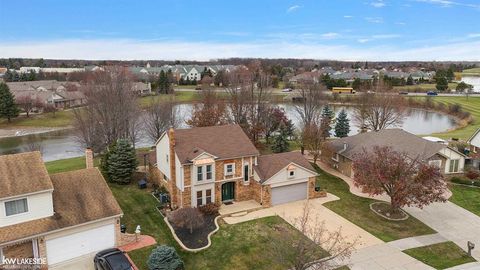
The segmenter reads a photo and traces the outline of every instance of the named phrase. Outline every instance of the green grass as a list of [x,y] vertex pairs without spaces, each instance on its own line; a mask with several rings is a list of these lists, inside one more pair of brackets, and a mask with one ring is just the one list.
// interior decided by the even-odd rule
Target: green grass
[[[82,157],[78,157],[66,159],[57,160],[53,161],[45,162],[45,165],[49,174],[51,174],[76,170],[83,169],[86,167],[85,158],[83,155]],[[95,158],[94,160],[95,166],[98,166],[99,162],[99,158]]]
[[480,76],[480,68],[473,68],[471,69],[467,69],[462,71],[461,75],[464,76]]
[[[413,85],[397,86],[393,87],[394,90],[399,91],[408,91],[413,92],[417,90],[422,91],[428,91],[433,90],[431,91],[436,91],[436,84],[419,84],[417,85]],[[457,83],[449,83],[449,89],[455,89],[457,85]]]
[[444,269],[459,265],[477,261],[470,256],[453,242],[445,242],[432,245],[416,248],[406,250],[403,252],[423,262],[428,265],[432,266],[436,269]]
[[476,97],[463,97],[458,96],[452,97],[445,97],[441,96],[439,97],[434,97],[433,100],[435,102],[442,103],[446,105],[455,104],[460,104],[463,110],[469,112],[473,118],[473,122],[466,126],[465,127],[446,132],[433,134],[435,136],[448,139],[452,137],[467,140],[474,132],[479,126],[480,122],[480,98]]
[[40,114],[36,115],[32,115],[29,117],[23,116],[23,115],[13,119],[11,123],[8,123],[5,119],[0,120],[0,128],[11,127],[69,127],[72,123],[73,113],[70,109],[66,111],[59,111],[54,114],[50,113]]
[[[303,237],[296,229],[277,216],[264,218],[233,225],[221,224],[221,228],[212,238],[212,245],[206,250],[196,253],[182,251],[174,240],[167,226],[155,208],[157,201],[148,193],[144,190],[139,190],[135,185],[123,186],[110,184],[113,193],[125,214],[121,222],[127,225],[127,231],[132,232],[139,223],[142,228],[142,233],[153,236],[159,244],[174,246],[185,263],[185,269],[286,269],[273,257],[267,253],[276,239],[280,239],[285,233],[293,233]],[[129,252],[130,257],[140,269],[147,269],[146,262],[153,246]]]
[[200,99],[200,95],[198,91],[183,91],[179,92],[175,92],[175,94],[173,94],[165,95],[167,94],[152,96],[139,97],[139,103],[142,108],[146,108],[147,107],[151,104],[152,100],[156,100],[161,99],[159,100],[166,101],[172,99],[175,101],[173,102],[181,103],[199,101]]
[[430,234],[435,233],[435,231],[418,220],[411,216],[406,220],[402,221],[390,221],[379,216],[370,210],[369,205],[377,200],[356,196],[350,193],[348,185],[344,181],[321,170],[318,166],[314,165],[319,173],[317,180],[322,188],[328,192],[340,197],[341,200],[330,202],[323,205],[382,240],[387,242],[408,237]]
[[448,200],[467,210],[479,216],[480,216],[480,188],[471,187],[453,184],[449,187],[452,192],[452,196]]

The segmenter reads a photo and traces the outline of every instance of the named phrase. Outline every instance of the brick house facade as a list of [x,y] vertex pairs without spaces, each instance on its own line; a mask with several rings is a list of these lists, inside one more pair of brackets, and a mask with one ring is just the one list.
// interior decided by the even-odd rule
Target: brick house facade
[[[188,206],[198,206],[210,203],[221,203],[233,201],[239,201],[254,200],[267,207],[272,205],[272,187],[266,182],[278,172],[285,171],[290,164],[294,164],[300,173],[298,179],[285,177],[283,186],[288,186],[289,180],[293,183],[302,182],[306,183],[304,191],[299,190],[299,197],[295,199],[315,198],[326,194],[315,191],[315,179],[316,173],[306,159],[298,153],[293,153],[270,155],[268,159],[278,167],[272,168],[267,160],[260,165],[258,160],[264,160],[240,127],[236,125],[225,126],[209,127],[175,130],[171,129],[162,136],[156,143],[155,164],[151,164],[149,169],[150,178],[159,185],[166,187],[170,194],[172,207],[177,208]],[[273,194],[278,197],[280,188],[274,189]]]

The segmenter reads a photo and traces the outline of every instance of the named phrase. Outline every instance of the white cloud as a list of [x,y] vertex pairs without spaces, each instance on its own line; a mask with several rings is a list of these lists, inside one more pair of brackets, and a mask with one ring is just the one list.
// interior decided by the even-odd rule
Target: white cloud
[[356,40],[360,43],[366,43],[370,41],[370,39],[364,38]]
[[468,34],[467,37],[470,38],[479,38],[480,37],[480,33],[470,33],[472,34]]
[[404,22],[397,22],[394,24],[398,25],[402,25],[403,26],[407,24]]
[[290,13],[295,11],[300,8],[302,7],[299,5],[292,5],[294,6],[290,6],[287,10],[287,13]]
[[379,1],[371,2],[370,5],[376,8],[381,8],[385,6],[386,6],[385,2],[381,1],[383,0],[377,0]]
[[365,20],[371,23],[376,23],[378,24],[383,23],[383,18],[381,17],[365,17]]
[[380,34],[376,35],[372,35],[372,39],[389,39],[398,38],[402,36],[398,34],[397,34]]
[[453,60],[460,61],[465,60],[480,61],[480,41],[456,43],[426,47],[420,47],[407,49],[403,47],[393,46],[384,46],[372,45],[366,48],[361,48],[345,45],[304,44],[304,43],[268,41],[263,42],[239,43],[167,41],[152,41],[148,42],[125,39],[105,39],[103,40],[56,40],[48,41],[10,42],[0,41],[0,58],[14,58],[18,57],[33,58],[75,59],[110,60],[158,59],[171,60],[205,60],[221,58],[238,57],[287,58],[310,58],[319,59],[387,61],[428,60]]
[[327,39],[335,39],[341,36],[340,35],[340,34],[333,32],[328,32],[330,33],[325,33],[321,35],[322,38]]
[[413,1],[427,3],[441,6],[442,7],[448,7],[457,6],[468,7],[478,9],[480,9],[480,4],[471,4],[457,1],[445,0],[415,0]]
[[349,19],[354,17],[350,15],[344,15],[343,17]]

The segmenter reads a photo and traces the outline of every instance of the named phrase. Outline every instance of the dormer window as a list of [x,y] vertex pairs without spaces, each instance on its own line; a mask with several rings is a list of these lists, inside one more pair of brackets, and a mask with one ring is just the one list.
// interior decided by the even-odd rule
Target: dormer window
[[15,200],[5,202],[5,210],[6,216],[10,216],[23,213],[28,212],[28,208],[27,199],[25,198],[21,199]]

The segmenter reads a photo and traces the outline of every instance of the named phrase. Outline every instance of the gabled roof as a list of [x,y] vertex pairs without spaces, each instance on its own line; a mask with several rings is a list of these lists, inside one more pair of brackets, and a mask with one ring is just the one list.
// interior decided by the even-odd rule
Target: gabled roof
[[52,190],[53,188],[52,182],[48,174],[42,159],[40,152],[30,152],[26,153],[23,153],[0,156],[0,198],[5,198],[44,191]]
[[284,152],[286,153],[281,153],[266,155],[259,156],[257,159],[257,165],[253,168],[260,178],[260,184],[266,181],[276,174],[281,170],[286,167],[290,164],[293,163],[307,170],[309,170],[315,173],[315,169],[311,165],[307,159],[299,152]]
[[239,125],[225,125],[223,126],[198,127],[187,129],[178,129],[174,130],[175,144],[175,151],[179,159],[182,164],[190,163],[192,159],[205,152],[215,156],[219,159],[225,159],[248,156],[255,156],[260,154]]
[[114,217],[122,215],[122,211],[103,177],[97,168],[92,168],[50,175],[54,186],[53,197],[53,205],[55,214],[50,217],[39,219],[8,226],[1,228],[0,240],[0,244],[23,239],[73,226],[107,218]]
[[472,140],[477,136],[480,131],[480,128],[477,128],[477,129],[470,137],[467,141],[467,143],[471,143]]
[[336,152],[352,160],[354,159],[356,155],[362,154],[364,149],[368,151],[372,150],[375,146],[386,147],[384,146],[390,147],[395,151],[404,153],[412,159],[418,158],[422,160],[428,159],[446,147],[445,145],[429,141],[412,134],[401,129],[384,129],[384,130],[362,133],[352,136],[335,140],[327,144]]

